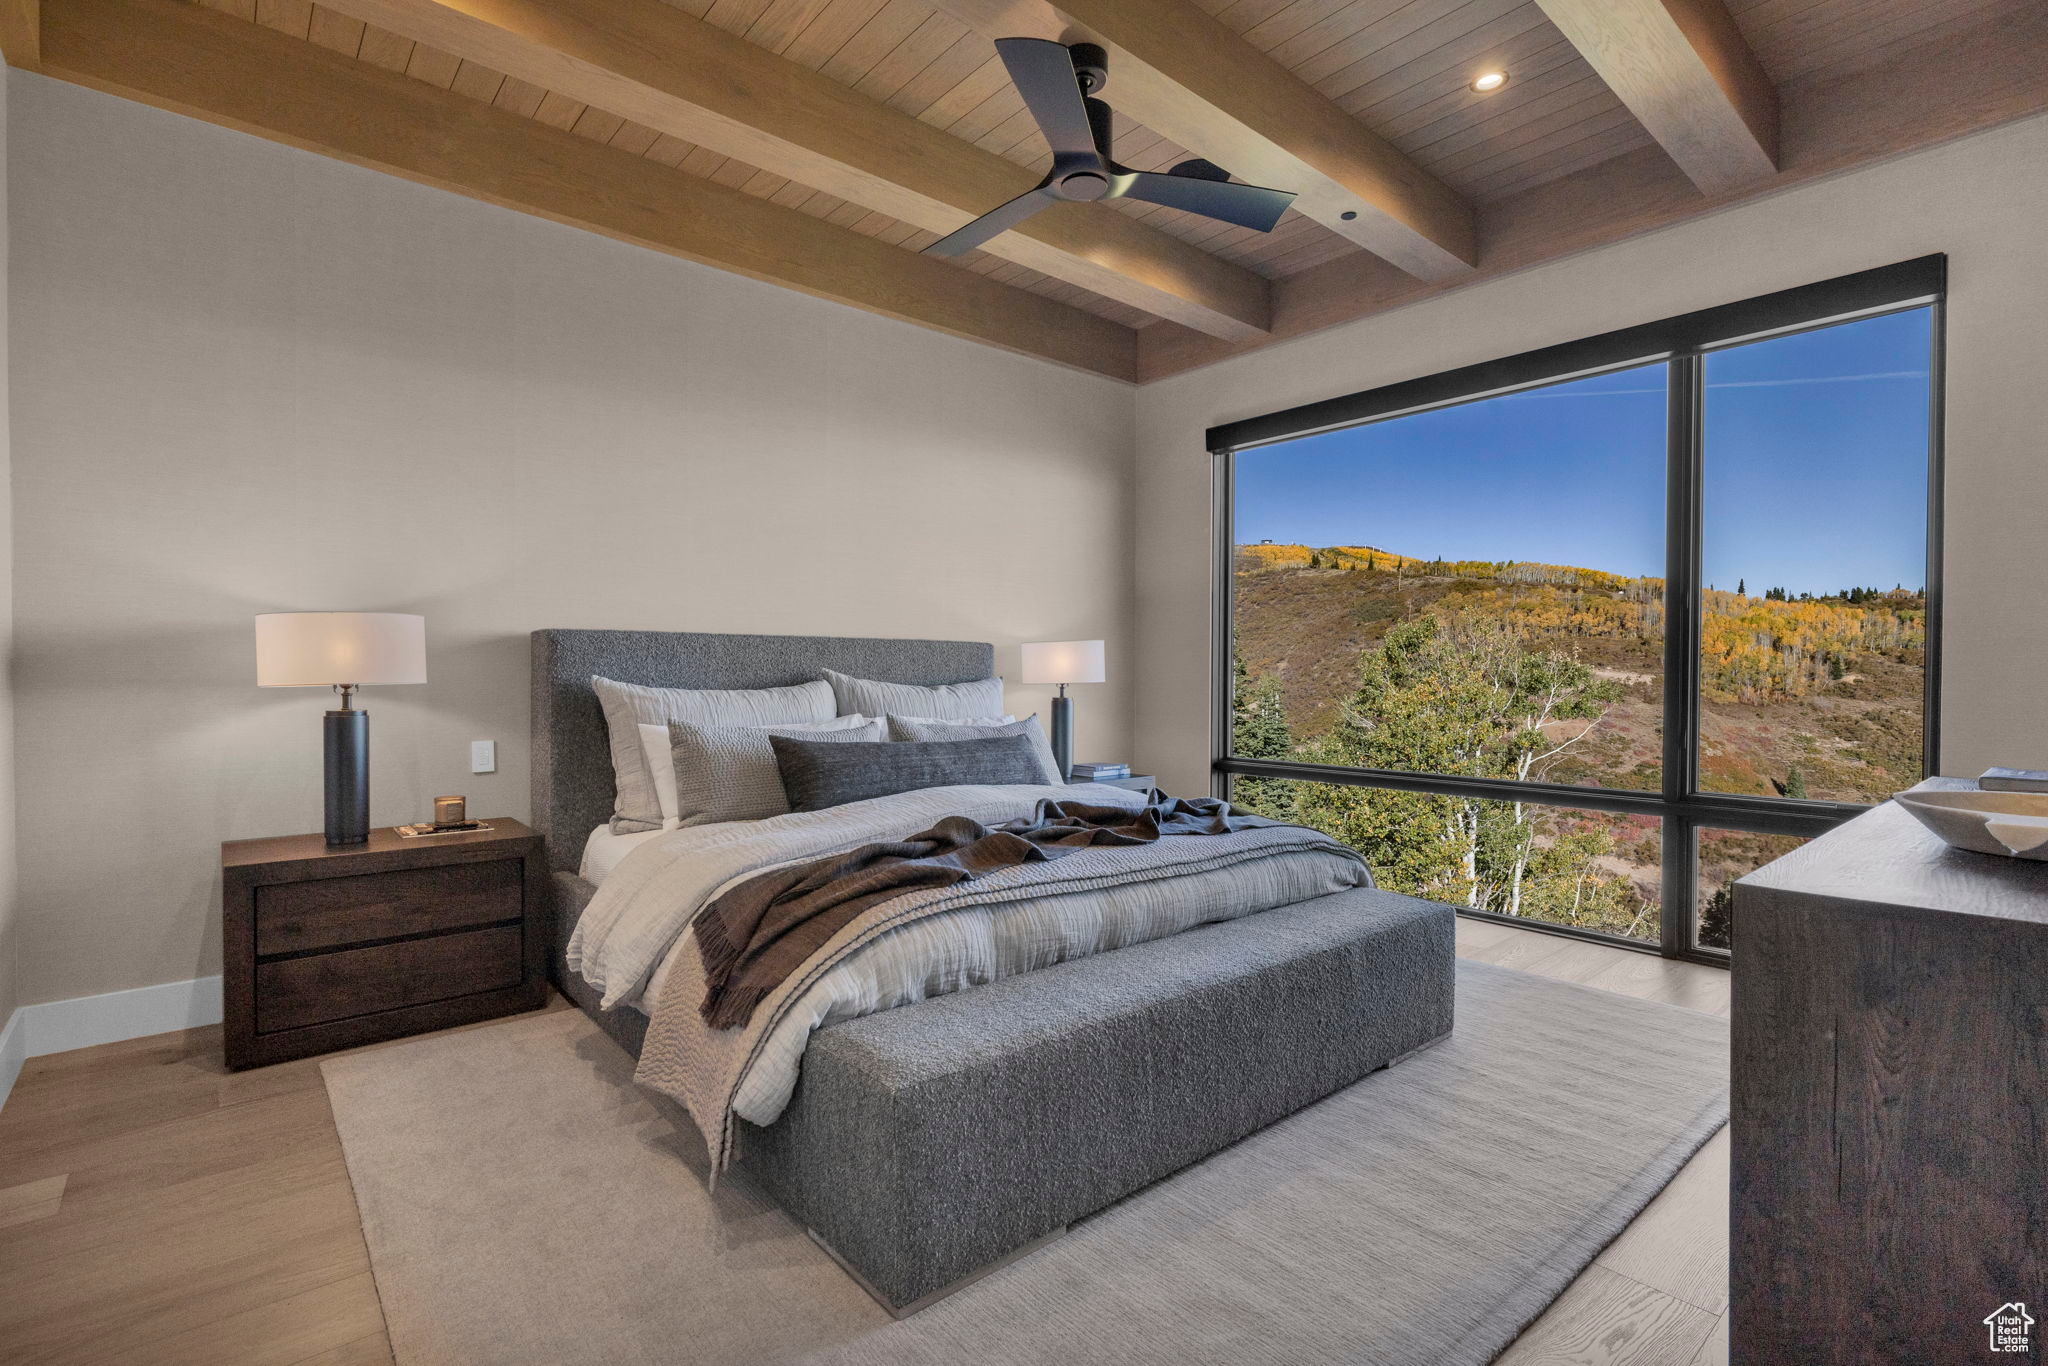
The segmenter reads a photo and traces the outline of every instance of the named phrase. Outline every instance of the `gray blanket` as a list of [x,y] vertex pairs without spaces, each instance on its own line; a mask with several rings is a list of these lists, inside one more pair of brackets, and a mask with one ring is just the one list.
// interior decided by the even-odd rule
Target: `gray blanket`
[[914,890],[945,887],[1030,862],[1048,862],[1088,848],[1133,847],[1176,836],[1214,836],[1279,824],[1212,798],[1164,799],[1140,809],[1047,799],[1030,816],[992,826],[957,814],[902,840],[871,843],[849,851],[757,875],[725,892],[705,908],[694,925],[707,987],[699,1012],[713,1028],[728,1029],[745,1024],[761,1001],[866,909]]

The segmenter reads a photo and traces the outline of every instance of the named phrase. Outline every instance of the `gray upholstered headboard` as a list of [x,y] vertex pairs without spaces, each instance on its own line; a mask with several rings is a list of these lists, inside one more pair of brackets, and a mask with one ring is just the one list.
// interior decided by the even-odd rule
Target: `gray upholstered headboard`
[[716,634],[648,631],[543,629],[532,632],[531,776],[533,825],[546,839],[554,867],[574,872],[590,829],[611,817],[614,790],[606,725],[589,680],[593,674],[650,686],[725,689],[783,686],[817,679],[824,668],[877,680],[932,685],[973,681],[993,675],[993,646],[980,642]]

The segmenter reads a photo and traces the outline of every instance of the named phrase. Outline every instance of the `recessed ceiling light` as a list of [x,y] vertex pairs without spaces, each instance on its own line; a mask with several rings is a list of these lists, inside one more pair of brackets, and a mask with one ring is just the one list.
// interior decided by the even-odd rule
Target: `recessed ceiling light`
[[1491,93],[1500,89],[1509,81],[1506,71],[1492,70],[1480,74],[1471,81],[1470,88],[1477,93]]

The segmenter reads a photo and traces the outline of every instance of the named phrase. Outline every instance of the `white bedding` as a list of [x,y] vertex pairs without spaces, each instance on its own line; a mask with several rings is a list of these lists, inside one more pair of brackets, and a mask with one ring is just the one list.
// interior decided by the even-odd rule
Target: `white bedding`
[[596,826],[586,841],[578,873],[579,877],[593,886],[601,886],[608,875],[635,849],[674,829],[673,823],[662,829],[613,835],[608,824]]
[[[614,869],[582,915],[569,948],[568,965],[603,992],[604,1004],[651,1008],[677,955],[697,952],[688,928],[699,909],[728,886],[769,868],[916,832],[951,814],[990,824],[1028,816],[1045,797],[1135,808],[1144,804],[1143,795],[1095,783],[1079,787],[951,787],[900,794],[816,812],[650,833]],[[1151,887],[1109,887],[924,920],[882,938],[827,971],[777,1024],[734,1100],[732,1112],[759,1125],[773,1122],[790,1098],[810,1034],[831,1022],[901,1005],[1265,906],[1202,903],[1211,894],[1230,902],[1229,883],[1162,882]],[[1267,904],[1284,904],[1364,882],[1363,869],[1348,855],[1276,869]]]

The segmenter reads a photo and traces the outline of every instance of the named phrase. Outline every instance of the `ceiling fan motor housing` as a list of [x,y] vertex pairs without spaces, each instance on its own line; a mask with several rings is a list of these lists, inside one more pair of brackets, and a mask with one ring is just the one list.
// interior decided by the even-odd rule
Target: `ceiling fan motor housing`
[[1097,171],[1083,169],[1066,174],[1054,183],[1054,187],[1060,198],[1071,201],[1090,202],[1104,198],[1109,193],[1111,183],[1107,176]]
[[1068,45],[1068,50],[1083,94],[1092,95],[1101,91],[1106,84],[1108,59],[1106,51],[1098,45],[1083,42]]
[[1112,189],[1111,175],[1122,171],[1108,156],[1113,134],[1112,111],[1106,103],[1091,96],[1082,98],[1095,151],[1093,155],[1072,152],[1056,154],[1048,183],[1052,193],[1067,201],[1090,202],[1107,197]]

